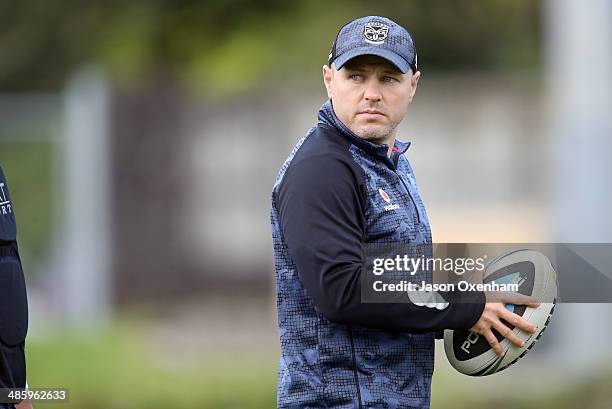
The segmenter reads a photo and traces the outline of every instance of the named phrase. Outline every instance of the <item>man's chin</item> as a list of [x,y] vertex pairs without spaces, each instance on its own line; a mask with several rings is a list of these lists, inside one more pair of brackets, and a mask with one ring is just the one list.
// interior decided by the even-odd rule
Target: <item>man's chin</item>
[[365,126],[360,128],[355,134],[363,139],[365,139],[374,143],[382,143],[386,138],[389,133],[389,131],[386,126],[368,125],[370,126]]

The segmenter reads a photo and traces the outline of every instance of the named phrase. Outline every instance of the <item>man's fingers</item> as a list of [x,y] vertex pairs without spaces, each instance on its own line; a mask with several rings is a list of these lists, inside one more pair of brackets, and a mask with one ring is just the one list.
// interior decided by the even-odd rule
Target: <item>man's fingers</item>
[[487,329],[483,334],[483,335],[489,344],[493,349],[498,356],[501,356],[503,352],[501,345],[490,329]]
[[530,323],[524,319],[520,316],[504,309],[502,312],[501,318],[502,318],[509,323],[518,328],[529,333],[533,333],[538,329],[535,325]]
[[493,323],[493,327],[505,338],[511,342],[518,347],[523,347],[525,342],[508,327],[499,320],[495,320]]

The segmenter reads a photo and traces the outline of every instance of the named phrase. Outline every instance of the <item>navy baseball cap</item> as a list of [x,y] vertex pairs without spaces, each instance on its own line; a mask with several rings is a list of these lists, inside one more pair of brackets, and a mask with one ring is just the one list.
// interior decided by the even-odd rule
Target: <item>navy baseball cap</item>
[[334,62],[338,70],[350,59],[363,55],[375,55],[386,59],[392,63],[403,73],[407,73],[411,67],[413,72],[417,72],[417,55],[415,46],[410,34],[406,29],[387,18],[378,16],[367,16],[349,22],[340,29],[332,46],[329,58],[329,66]]

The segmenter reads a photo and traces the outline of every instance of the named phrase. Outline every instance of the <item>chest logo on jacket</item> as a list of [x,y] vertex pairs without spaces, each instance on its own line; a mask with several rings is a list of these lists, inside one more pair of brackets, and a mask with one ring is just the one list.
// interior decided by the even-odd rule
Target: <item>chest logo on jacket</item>
[[391,199],[389,195],[381,188],[379,188],[378,192],[382,198],[386,203],[390,203],[388,205],[384,206],[384,210],[386,211],[395,210],[399,209],[401,207],[397,204],[391,204]]
[[5,190],[5,184],[1,182],[0,183],[0,215],[4,215],[11,214],[12,212],[11,202],[8,199]]

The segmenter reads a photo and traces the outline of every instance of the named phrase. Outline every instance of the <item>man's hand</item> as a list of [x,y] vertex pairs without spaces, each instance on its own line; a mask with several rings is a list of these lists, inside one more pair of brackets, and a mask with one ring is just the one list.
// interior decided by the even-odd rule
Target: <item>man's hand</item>
[[486,303],[481,317],[469,331],[483,335],[498,356],[502,356],[503,350],[492,330],[493,328],[502,335],[518,347],[524,347],[524,342],[508,326],[501,321],[503,319],[508,323],[526,332],[533,333],[536,331],[536,326],[523,319],[522,317],[509,311],[505,308],[505,304],[526,305],[533,308],[537,308],[540,304],[537,299],[516,293],[498,292],[486,293]]
[[16,405],[16,409],[34,409],[30,400],[25,400]]

